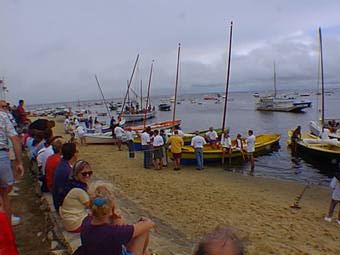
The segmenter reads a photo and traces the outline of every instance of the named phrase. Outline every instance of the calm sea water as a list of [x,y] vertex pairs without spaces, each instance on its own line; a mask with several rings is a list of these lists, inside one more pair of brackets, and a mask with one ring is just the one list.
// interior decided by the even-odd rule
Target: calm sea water
[[[298,125],[302,126],[303,132],[308,132],[308,122],[318,119],[318,113],[317,109],[320,102],[317,96],[311,92],[310,96],[302,98],[313,102],[312,108],[306,109],[304,113],[266,112],[255,111],[255,99],[250,92],[235,92],[230,94],[229,97],[226,125],[229,129],[233,138],[239,132],[245,137],[248,129],[253,129],[255,134],[274,133],[281,134],[280,146],[277,150],[265,155],[255,158],[255,175],[268,177],[294,180],[306,183],[314,183],[324,185],[328,183],[330,178],[339,166],[330,163],[322,162],[304,155],[300,155],[295,158],[291,156],[290,150],[287,147],[288,131]],[[191,131],[205,129],[211,126],[217,128],[221,128],[222,124],[224,102],[221,97],[221,103],[216,103],[212,101],[203,100],[203,94],[178,97],[183,100],[176,107],[176,119],[182,119],[181,127],[185,131]],[[340,118],[339,106],[340,102],[340,90],[333,90],[334,93],[325,96],[325,106],[326,118]],[[249,169],[249,164],[238,161],[232,164],[229,168],[232,171],[247,173]],[[151,122],[163,121],[172,119],[172,112],[162,112],[158,111],[156,118],[148,121]],[[92,110],[105,113],[104,106],[92,106]],[[152,105],[158,105],[161,98],[156,98],[152,100]],[[77,108],[75,102],[72,109]],[[197,101],[192,104],[191,100]],[[215,167],[221,167],[217,165]]]

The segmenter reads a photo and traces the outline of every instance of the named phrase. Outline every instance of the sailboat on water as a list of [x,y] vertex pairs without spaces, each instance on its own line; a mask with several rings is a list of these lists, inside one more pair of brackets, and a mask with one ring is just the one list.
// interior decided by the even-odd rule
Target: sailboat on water
[[[329,133],[322,132],[326,130],[324,125],[325,121],[324,116],[324,83],[323,60],[322,41],[321,28],[319,28],[319,36],[320,58],[321,94],[322,99],[321,102],[321,119],[320,123],[314,122],[310,124],[310,131],[319,132],[315,135],[310,133],[301,133],[301,139],[297,141],[297,151],[303,155],[305,153],[311,156],[316,157],[319,159],[330,160],[331,163],[335,164],[340,162],[340,141],[337,139],[329,139]],[[293,133],[293,129],[288,132],[289,137],[291,137]],[[315,128],[315,130],[312,129]]]
[[277,95],[277,91],[276,66],[274,61],[274,73],[273,77],[274,89],[274,94],[269,96],[258,96],[258,99],[256,103],[256,109],[259,111],[272,111],[289,112],[293,112],[297,113],[302,112],[303,109],[311,107],[312,102],[309,100],[303,100],[297,101],[295,97],[291,96],[283,95],[285,96],[279,96]]
[[[221,162],[222,157],[238,158],[242,157],[243,154],[238,150],[233,149],[230,155],[224,154],[221,147],[217,148],[209,145],[204,145],[203,149],[204,157],[204,162]],[[256,136],[255,151],[256,154],[264,153],[271,149],[271,146],[279,141],[281,135],[277,134],[265,134]],[[227,108],[228,96],[229,81],[231,53],[232,31],[232,27],[233,23],[231,22],[230,30],[229,45],[228,64],[227,68],[225,101],[224,108],[222,127],[219,131],[222,132],[225,128]],[[194,148],[191,146],[182,146],[181,161],[184,164],[192,164],[196,163],[196,157]],[[173,157],[172,153],[169,151],[169,157]],[[192,133],[191,139],[194,135]],[[185,142],[185,136],[184,139]]]

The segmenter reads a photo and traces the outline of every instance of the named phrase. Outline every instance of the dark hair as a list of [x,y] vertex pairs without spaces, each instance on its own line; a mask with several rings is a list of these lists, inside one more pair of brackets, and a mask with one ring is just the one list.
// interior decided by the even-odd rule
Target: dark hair
[[243,243],[234,232],[233,230],[228,227],[224,226],[217,226],[216,229],[201,238],[195,250],[194,255],[210,255],[215,245],[215,241],[222,241],[226,244],[223,245],[228,245],[228,242],[231,242],[233,245],[235,254],[233,255],[244,255],[245,251]]
[[178,134],[179,133],[177,129],[176,131],[175,129],[174,134]]
[[19,105],[20,104],[24,103],[24,100],[20,99],[19,101]]
[[154,134],[158,135],[159,133],[159,131],[157,130],[152,131],[154,132]]
[[253,134],[253,130],[248,130],[248,132],[251,136]]
[[62,153],[63,159],[68,160],[69,160],[75,155],[76,151],[76,144],[74,143],[65,143],[64,145],[63,143],[62,149]]

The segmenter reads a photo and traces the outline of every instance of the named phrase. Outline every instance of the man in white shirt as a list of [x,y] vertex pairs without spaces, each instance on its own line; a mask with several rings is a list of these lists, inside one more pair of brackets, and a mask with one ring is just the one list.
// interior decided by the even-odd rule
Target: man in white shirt
[[208,133],[207,131],[205,135],[209,142],[212,147],[212,148],[216,148],[215,147],[217,140],[218,136],[216,131],[212,128],[214,127],[210,127]]
[[151,128],[149,125],[143,132],[141,135],[141,141],[142,149],[144,152],[144,167],[145,169],[149,169],[151,168],[152,160],[151,141],[150,135],[149,134],[151,130]]
[[254,173],[254,158],[255,146],[256,138],[254,134],[253,135],[253,130],[248,130],[248,136],[245,140],[247,145],[247,151],[248,159],[250,162],[251,169],[250,170],[250,174],[253,175]]
[[203,148],[206,143],[205,139],[201,136],[199,135],[199,131],[196,131],[195,133],[196,135],[192,138],[191,142],[191,146],[195,149],[195,155],[197,163],[197,165],[196,169],[199,170],[203,170]]
[[78,126],[76,126],[76,129],[75,131],[77,138],[78,136],[80,141],[82,146],[84,143],[86,146],[86,139],[85,134],[86,132],[84,127],[80,125]]
[[[178,131],[178,135],[183,138],[185,134],[184,133],[180,128],[179,125],[175,125],[173,129],[173,131],[177,131],[176,130]],[[174,135],[174,132],[173,133]]]
[[128,127],[125,132],[126,136],[126,142],[128,147],[129,153],[129,158],[135,158],[135,155],[134,150],[135,152],[134,146],[132,129],[129,127]]
[[119,151],[123,150],[121,148],[121,146],[123,139],[123,134],[125,134],[125,131],[121,127],[117,125],[114,129],[114,133],[116,138],[118,149]]
[[231,158],[232,148],[231,139],[229,134],[229,130],[227,129],[225,129],[221,137],[222,153],[222,164],[224,167],[225,159],[225,154],[228,153],[229,157],[229,165],[231,162]]
[[162,167],[163,147],[164,143],[163,137],[159,135],[159,131],[158,130],[154,130],[153,149],[154,160],[154,164],[155,170],[161,170],[162,168]]
[[69,127],[70,121],[68,116],[67,115],[64,121],[64,131],[66,135],[69,131]]

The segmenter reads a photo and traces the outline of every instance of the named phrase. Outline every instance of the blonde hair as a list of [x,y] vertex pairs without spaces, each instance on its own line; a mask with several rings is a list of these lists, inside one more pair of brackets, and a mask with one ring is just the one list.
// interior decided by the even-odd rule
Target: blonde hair
[[89,191],[90,199],[90,206],[92,213],[93,217],[103,218],[109,215],[111,215],[115,208],[115,203],[112,184],[106,182],[100,181],[98,181],[90,185]]

